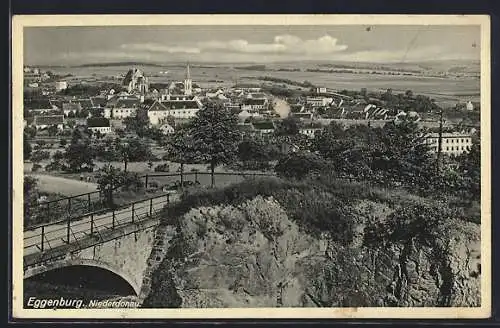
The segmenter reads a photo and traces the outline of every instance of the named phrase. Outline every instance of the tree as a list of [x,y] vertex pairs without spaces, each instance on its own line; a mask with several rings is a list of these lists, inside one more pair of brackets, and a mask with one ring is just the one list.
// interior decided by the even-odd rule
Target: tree
[[295,135],[299,134],[299,124],[297,119],[289,116],[281,121],[281,122],[276,130],[276,134],[279,135]]
[[220,106],[208,106],[204,109],[199,111],[191,123],[191,133],[194,143],[193,148],[200,156],[202,160],[210,164],[211,172],[211,182],[212,188],[215,184],[215,166],[222,164],[227,164],[236,158],[237,150],[237,143],[240,138],[240,133],[237,127],[238,117],[227,109]]
[[408,90],[405,92],[405,96],[408,98],[413,98],[413,92],[412,90]]
[[24,160],[29,160],[32,152],[32,148],[30,143],[25,133],[23,140],[23,156]]
[[168,115],[166,118],[166,122],[173,127],[175,126],[175,119],[172,115]]
[[465,181],[471,195],[475,199],[479,199],[481,191],[481,158],[480,141],[474,141],[469,151],[460,155],[457,159],[459,163],[459,171]]
[[95,157],[95,153],[94,149],[90,146],[90,137],[78,129],[75,129],[73,133],[72,138],[70,144],[67,148],[65,153],[65,157],[69,165],[69,169],[73,172],[81,172],[84,164],[88,167],[93,167],[94,165],[93,161]]
[[39,162],[45,160],[50,159],[50,154],[48,151],[38,150],[34,152],[33,152],[31,156],[31,160],[34,162]]
[[139,109],[138,109],[135,117],[129,117],[125,118],[123,122],[125,126],[127,131],[135,132],[139,137],[143,137],[146,135],[148,127],[150,123],[149,118],[147,114],[147,111]]
[[124,177],[121,173],[120,169],[108,164],[99,170],[97,174],[97,178],[98,190],[104,194],[107,205],[112,208],[114,207],[113,193],[117,188],[123,184],[123,179]]
[[59,130],[58,129],[57,125],[51,125],[47,130],[47,131],[50,137],[51,136],[56,136]]
[[195,149],[195,142],[193,138],[192,131],[189,127],[185,127],[175,131],[166,145],[167,155],[169,159],[180,164],[181,186],[183,186],[183,181],[184,165],[188,163],[192,163],[197,161],[200,159]]
[[38,181],[37,179],[29,176],[24,176],[24,198],[23,196],[24,227],[28,226],[34,213],[34,211],[37,207],[38,195],[39,197],[37,185]]
[[151,151],[148,145],[138,138],[134,138],[123,141],[118,140],[116,147],[121,159],[124,163],[124,171],[127,172],[127,165],[129,162],[140,161],[145,161],[151,157]]
[[27,138],[35,138],[37,133],[37,132],[36,128],[28,126],[25,128],[24,129],[24,134],[25,134]]
[[398,180],[414,186],[427,186],[433,173],[434,164],[431,160],[431,155],[429,151],[429,147],[425,142],[426,131],[422,129],[413,121],[404,119],[399,123],[391,122],[386,124],[383,129],[377,130],[377,140],[372,147],[372,153],[373,159],[372,168],[376,171],[383,173],[387,179]]
[[67,140],[63,138],[60,140],[60,145],[61,147],[65,147],[67,144]]
[[292,153],[279,161],[275,167],[275,170],[278,175],[279,176],[287,178],[302,179],[310,174],[315,173],[320,173],[326,167],[326,163],[321,158],[314,154],[308,153]]

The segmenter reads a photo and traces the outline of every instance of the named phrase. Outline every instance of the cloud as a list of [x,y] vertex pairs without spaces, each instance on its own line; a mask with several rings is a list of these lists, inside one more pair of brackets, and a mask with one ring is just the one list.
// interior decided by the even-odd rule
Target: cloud
[[123,44],[119,47],[124,50],[128,50],[144,52],[148,52],[173,53],[184,53],[193,54],[200,53],[200,49],[195,47],[170,46],[154,43],[140,43],[138,44]]
[[154,43],[122,44],[120,48],[124,50],[143,52],[176,53],[194,54],[209,53],[225,53],[248,54],[293,55],[324,55],[331,54],[343,51],[347,49],[347,45],[339,45],[337,39],[327,35],[314,39],[303,40],[297,36],[291,35],[278,35],[269,43],[252,43],[243,39],[237,39],[225,41],[219,41],[215,40],[199,42],[188,46],[173,45]]

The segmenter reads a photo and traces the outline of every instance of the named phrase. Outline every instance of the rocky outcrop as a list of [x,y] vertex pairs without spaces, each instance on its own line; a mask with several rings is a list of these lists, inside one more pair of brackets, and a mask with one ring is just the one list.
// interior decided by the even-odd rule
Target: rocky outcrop
[[[364,222],[360,219],[355,230],[353,241],[349,244],[336,242],[328,233],[314,234],[306,231],[289,218],[286,211],[279,202],[271,197],[265,198],[259,196],[235,206],[215,206],[194,208],[182,216],[174,245],[154,274],[153,285],[145,303],[150,306],[195,308],[204,307],[294,307],[431,306],[480,306],[479,226],[472,223],[448,222],[445,231],[429,244],[411,239],[406,243],[388,242],[367,246],[364,242]],[[391,210],[382,206],[374,209],[371,205],[370,213],[387,214]],[[360,218],[367,213],[361,206],[358,210]],[[178,256],[173,256],[176,246]]]

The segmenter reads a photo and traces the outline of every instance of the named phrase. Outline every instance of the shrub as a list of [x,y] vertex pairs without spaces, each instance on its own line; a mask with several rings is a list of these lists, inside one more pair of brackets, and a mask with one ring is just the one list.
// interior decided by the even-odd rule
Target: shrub
[[166,164],[161,164],[156,166],[154,169],[155,172],[169,172],[170,170],[169,165],[165,163]]
[[319,173],[323,171],[326,167],[326,162],[318,156],[314,154],[310,153],[293,153],[282,159],[280,159],[275,167],[275,170],[278,175],[279,176],[288,178],[301,179],[305,178],[308,175],[315,173]]
[[124,191],[139,191],[143,189],[144,187],[144,183],[138,173],[124,172],[120,172],[122,176],[122,183],[121,190]]
[[37,162],[50,159],[50,152],[47,151],[37,150],[31,154],[31,157],[32,161]]
[[31,170],[32,172],[36,172],[39,171],[40,168],[41,170],[42,166],[38,163],[34,163]]

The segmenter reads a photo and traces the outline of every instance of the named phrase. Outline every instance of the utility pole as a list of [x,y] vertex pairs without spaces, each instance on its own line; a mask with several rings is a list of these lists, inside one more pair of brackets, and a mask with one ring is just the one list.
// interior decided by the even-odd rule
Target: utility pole
[[440,113],[440,120],[438,138],[438,146],[437,159],[436,166],[438,175],[440,171],[441,160],[442,150],[442,143],[443,123],[443,112],[441,108]]

